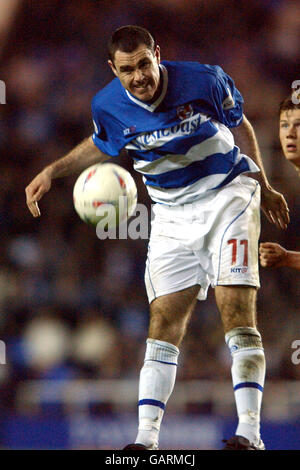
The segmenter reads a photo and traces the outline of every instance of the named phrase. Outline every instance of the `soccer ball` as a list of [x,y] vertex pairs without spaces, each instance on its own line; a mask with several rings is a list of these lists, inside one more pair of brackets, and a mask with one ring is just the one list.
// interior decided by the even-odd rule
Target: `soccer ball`
[[78,178],[74,186],[73,195],[74,206],[77,213],[82,220],[97,227],[106,230],[112,229],[124,222],[134,213],[137,202],[137,188],[134,180],[128,171],[116,164],[110,163],[100,163],[91,166],[83,171]]

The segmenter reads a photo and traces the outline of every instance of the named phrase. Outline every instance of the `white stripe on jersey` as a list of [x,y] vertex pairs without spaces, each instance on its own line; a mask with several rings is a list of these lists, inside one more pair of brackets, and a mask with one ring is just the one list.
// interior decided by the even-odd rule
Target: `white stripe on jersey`
[[218,131],[215,135],[196,145],[191,147],[185,155],[173,155],[175,154],[166,155],[156,160],[152,161],[139,160],[134,162],[134,169],[143,174],[159,174],[185,167],[196,161],[200,161],[213,154],[225,154],[233,150],[234,146],[234,139],[232,134],[228,128],[222,124],[212,120]]

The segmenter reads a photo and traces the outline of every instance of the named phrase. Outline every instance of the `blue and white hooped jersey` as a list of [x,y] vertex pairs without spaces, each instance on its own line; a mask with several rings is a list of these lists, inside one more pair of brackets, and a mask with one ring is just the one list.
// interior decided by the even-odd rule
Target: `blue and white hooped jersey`
[[123,88],[117,77],[92,99],[92,112],[95,129],[93,140],[96,146],[103,152],[111,156],[118,156],[122,148],[126,148],[129,154],[134,160],[134,169],[142,174],[150,196],[153,201],[170,205],[184,204],[198,199],[215,189],[226,185],[241,173],[260,171],[254,162],[247,156],[240,153],[239,148],[235,145],[233,135],[229,129],[239,125],[243,118],[243,100],[232,79],[218,66],[203,65],[195,62],[171,62],[163,61],[160,65],[162,84],[162,91],[157,100],[151,104],[138,100]]

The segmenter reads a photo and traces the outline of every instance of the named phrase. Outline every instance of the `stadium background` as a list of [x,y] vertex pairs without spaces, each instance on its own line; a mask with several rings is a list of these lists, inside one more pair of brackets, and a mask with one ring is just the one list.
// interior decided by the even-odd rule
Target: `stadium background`
[[[299,78],[300,5],[295,2],[275,0],[209,0],[160,0],[138,1],[109,0],[75,0],[63,2],[57,0],[25,1],[14,0],[18,8],[9,30],[0,22],[1,53],[0,78],[6,82],[7,105],[1,105],[0,136],[0,222],[1,226],[0,277],[0,339],[6,343],[6,365],[0,365],[0,447],[9,448],[120,448],[136,436],[137,377],[143,360],[145,335],[148,321],[148,309],[143,281],[147,240],[98,240],[94,229],[79,221],[72,206],[72,188],[76,177],[54,181],[52,190],[41,202],[42,217],[38,220],[32,218],[26,207],[24,189],[36,173],[53,160],[63,155],[93,131],[90,112],[90,98],[113,77],[106,63],[106,42],[113,29],[126,24],[138,24],[149,29],[161,47],[162,57],[171,60],[198,60],[204,63],[219,64],[233,77],[245,100],[245,113],[255,127],[269,178],[274,187],[285,194],[291,211],[291,224],[286,232],[279,231],[262,216],[261,240],[276,241],[291,249],[299,249],[300,198],[299,178],[282,157],[278,140],[278,104],[291,92],[291,83]],[[163,425],[161,448],[220,448],[222,438],[233,431],[236,420],[230,377],[230,360],[211,290],[207,302],[198,304],[181,351],[178,379]],[[300,449],[300,366],[292,363],[292,342],[300,338],[299,274],[287,269],[261,270],[262,287],[258,299],[259,327],[263,335],[267,362],[267,376],[262,416],[263,435],[268,449]],[[135,174],[140,202],[150,203],[139,177]],[[131,171],[131,162],[125,158],[120,163]],[[4,0],[0,5],[0,18],[4,18]]]

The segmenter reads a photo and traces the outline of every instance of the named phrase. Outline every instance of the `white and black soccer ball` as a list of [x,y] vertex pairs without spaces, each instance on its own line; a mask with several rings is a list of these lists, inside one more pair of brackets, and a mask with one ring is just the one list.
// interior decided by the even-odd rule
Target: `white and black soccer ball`
[[74,186],[73,195],[74,206],[77,213],[82,220],[88,223],[101,228],[107,230],[112,229],[124,222],[134,213],[137,202],[137,190],[135,182],[129,172],[117,164],[109,163],[100,163],[91,166],[83,171],[78,178]]

